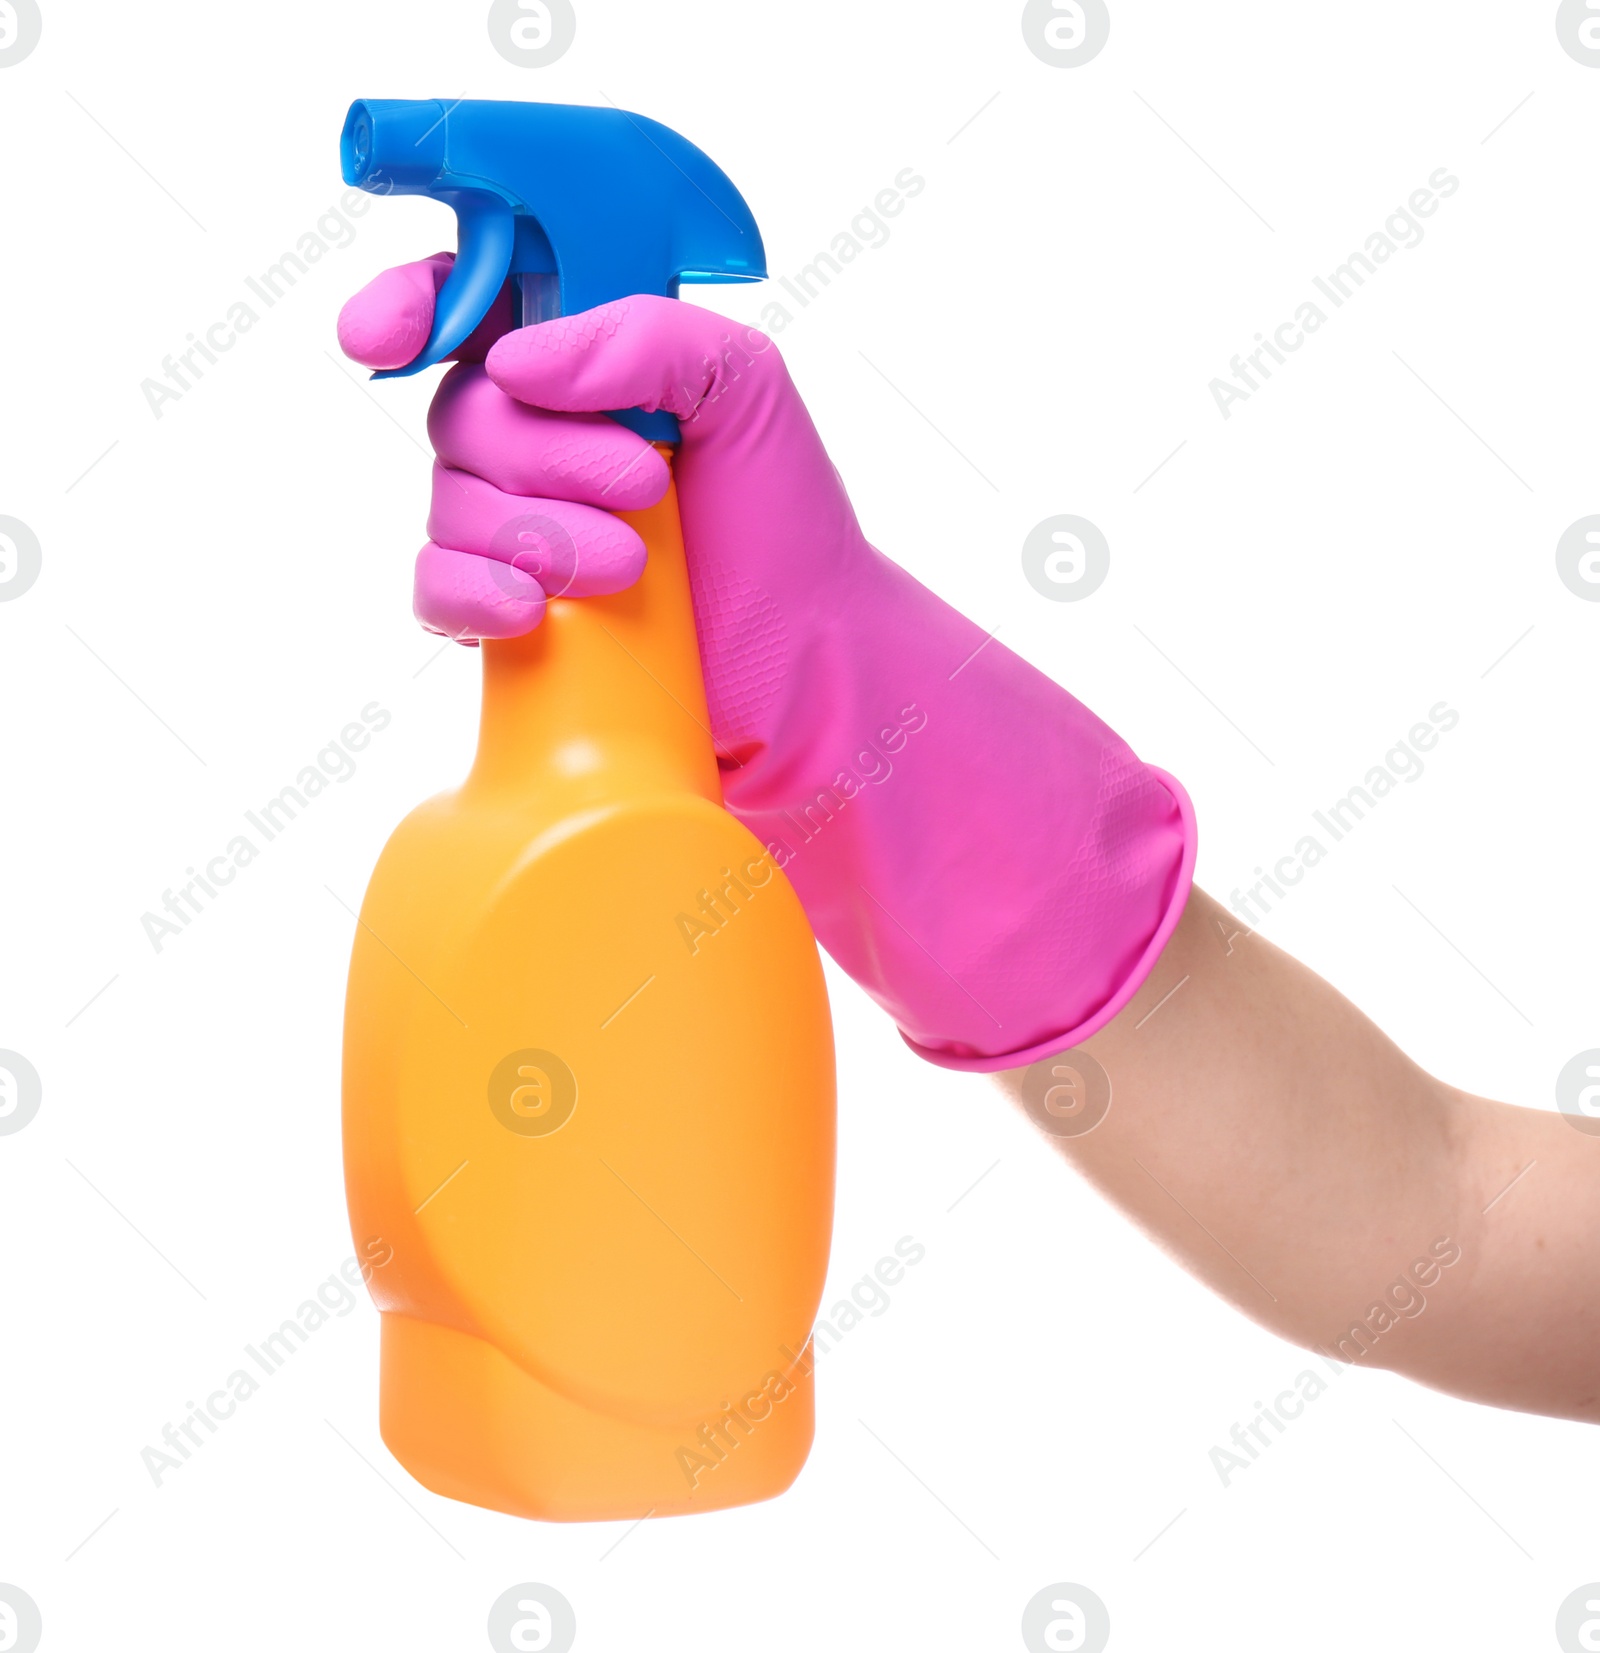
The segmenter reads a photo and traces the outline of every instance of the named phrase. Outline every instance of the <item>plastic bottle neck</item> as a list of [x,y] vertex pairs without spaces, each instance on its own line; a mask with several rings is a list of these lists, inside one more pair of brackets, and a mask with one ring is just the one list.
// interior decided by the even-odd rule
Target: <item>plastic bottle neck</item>
[[690,791],[721,804],[721,790],[709,722],[674,486],[659,504],[645,511],[620,513],[643,537],[649,554],[645,571],[633,587],[612,597],[551,600],[542,624],[525,637],[483,643],[483,693],[478,752],[465,790],[519,801],[543,795],[560,811],[584,802],[616,801],[648,791]]

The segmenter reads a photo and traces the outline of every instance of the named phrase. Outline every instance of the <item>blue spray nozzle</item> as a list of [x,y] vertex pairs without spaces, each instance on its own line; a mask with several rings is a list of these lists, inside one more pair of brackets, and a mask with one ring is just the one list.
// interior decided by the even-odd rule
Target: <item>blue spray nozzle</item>
[[[425,195],[452,205],[458,220],[458,257],[438,296],[431,335],[414,361],[379,377],[411,375],[443,360],[477,328],[509,275],[530,278],[523,290],[546,289],[536,321],[639,293],[676,296],[681,283],[756,281],[766,277],[764,247],[751,211],[726,175],[700,149],[658,122],[614,108],[471,100],[357,100],[348,112],[340,146],[344,181],[373,193]],[[626,421],[643,434],[674,440],[677,426],[665,415],[635,415]]]

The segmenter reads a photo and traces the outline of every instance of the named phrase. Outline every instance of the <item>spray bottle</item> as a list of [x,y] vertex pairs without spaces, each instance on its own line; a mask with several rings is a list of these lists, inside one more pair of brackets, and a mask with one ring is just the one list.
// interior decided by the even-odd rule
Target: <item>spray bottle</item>
[[[550,601],[544,622],[525,638],[482,644],[483,700],[478,755],[463,786],[414,810],[386,845],[363,901],[348,981],[343,1079],[346,1188],[357,1247],[376,1241],[394,1253],[369,1283],[382,1317],[380,1427],[389,1449],[421,1483],[444,1495],[530,1518],[632,1519],[740,1504],[782,1492],[802,1467],[814,1429],[809,1333],[820,1300],[831,1228],[834,1142],[833,1039],[817,949],[794,891],[765,849],[721,805],[675,493],[627,517],[649,549],[641,581],[619,596]],[[364,100],[352,105],[341,140],[345,181],[376,193],[425,194],[455,208],[460,247],[414,373],[443,360],[476,328],[509,279],[524,325],[636,293],[676,294],[681,283],[762,279],[765,256],[751,212],[722,171],[674,131],[621,110],[520,103]],[[687,949],[676,916],[709,899],[730,917],[713,946]],[[678,428],[670,415],[623,409],[612,415],[670,453]]]

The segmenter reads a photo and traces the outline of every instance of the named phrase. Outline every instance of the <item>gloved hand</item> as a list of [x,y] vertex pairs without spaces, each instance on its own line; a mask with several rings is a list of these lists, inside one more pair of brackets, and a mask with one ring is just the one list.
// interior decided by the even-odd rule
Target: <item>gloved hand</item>
[[[654,504],[666,489],[669,469],[656,451],[603,415],[561,420],[509,400],[485,376],[480,364],[491,345],[512,326],[509,293],[505,291],[458,353],[430,409],[429,430],[437,455],[428,542],[417,558],[413,608],[425,628],[475,647],[479,638],[522,636],[542,619],[547,595],[579,597],[610,594],[630,586],[644,569],[645,548],[637,533],[608,512]],[[381,273],[344,307],[337,324],[341,346],[352,359],[374,368],[403,367],[422,349],[431,327],[436,296],[452,266],[454,254],[444,253]]]
[[[865,542],[842,484],[771,340],[679,300],[638,296],[504,335],[478,366],[454,367],[436,398],[428,426],[438,455],[429,543],[418,562],[417,614],[438,631],[504,637],[530,629],[543,612],[542,594],[507,595],[505,566],[522,530],[542,567],[561,553],[578,572],[568,592],[621,589],[642,567],[643,545],[606,511],[652,504],[666,488],[667,465],[649,444],[598,414],[609,408],[667,409],[683,423],[675,470],[710,712],[728,806],[768,848],[797,889],[820,942],[894,1018],[913,1049],[942,1066],[987,1071],[1023,1066],[1089,1037],[1134,995],[1176,925],[1189,891],[1196,847],[1192,808],[1178,783],[1148,766],[1078,701],[955,611]],[[397,352],[418,349],[431,321],[433,278],[415,266],[380,277],[345,307],[340,341],[368,365],[398,365]]]

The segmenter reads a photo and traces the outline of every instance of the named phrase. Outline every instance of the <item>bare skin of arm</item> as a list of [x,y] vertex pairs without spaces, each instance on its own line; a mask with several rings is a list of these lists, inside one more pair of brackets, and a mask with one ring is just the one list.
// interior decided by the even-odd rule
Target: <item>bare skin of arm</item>
[[[1600,1421],[1600,1138],[1580,1133],[1562,1116],[1468,1096],[1427,1075],[1340,994],[1197,889],[1158,965],[1128,1008],[1077,1051],[998,1077],[1082,1174],[1190,1272],[1271,1332],[1352,1363],[1385,1367],[1442,1391],[1487,1404],[1585,1421]],[[1084,1051],[1110,1075],[1112,1106],[1092,1130],[1071,1134],[1094,1115],[1074,1112],[1083,1093],[1072,1061]]]

